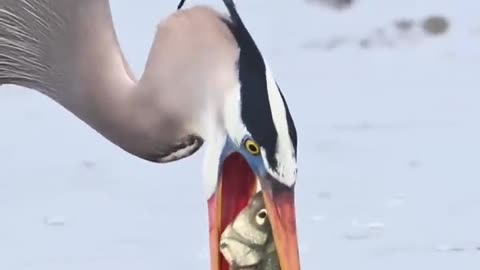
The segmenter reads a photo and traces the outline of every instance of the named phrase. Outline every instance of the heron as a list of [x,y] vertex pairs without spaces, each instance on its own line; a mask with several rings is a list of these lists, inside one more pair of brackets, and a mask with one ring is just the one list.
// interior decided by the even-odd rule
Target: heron
[[143,73],[139,79],[135,78],[121,49],[114,28],[109,0],[0,0],[0,85],[11,84],[38,91],[69,111],[112,143],[129,153],[145,160],[157,163],[173,162],[192,155],[205,144],[203,173],[209,217],[210,261],[211,269],[224,270],[229,268],[219,251],[219,238],[224,229],[247,204],[249,199],[258,189],[262,190],[272,226],[274,238],[282,270],[300,270],[296,222],[294,193],[297,176],[297,131],[285,98],[268,64],[242,20],[232,0],[223,0],[228,12],[224,14],[208,6],[200,5],[176,10],[159,22]]

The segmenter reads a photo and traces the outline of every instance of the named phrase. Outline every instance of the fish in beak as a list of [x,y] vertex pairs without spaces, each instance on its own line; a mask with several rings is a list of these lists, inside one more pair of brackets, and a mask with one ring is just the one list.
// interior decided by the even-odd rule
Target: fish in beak
[[219,248],[221,235],[225,230],[227,226],[233,222],[238,215],[248,204],[250,200],[257,192],[257,184],[260,183],[266,207],[272,228],[273,236],[280,263],[281,270],[300,270],[294,200],[294,189],[283,185],[272,177],[260,177],[256,175],[248,163],[240,153],[235,152],[230,154],[221,162],[216,190],[213,195],[209,198],[208,202],[211,266],[211,270],[229,270],[229,265],[221,253]]
[[262,192],[260,190],[251,200],[247,207],[241,211],[232,224],[228,225],[226,229],[221,236],[220,249],[223,255],[230,264],[230,270],[281,270],[274,242],[271,225]]

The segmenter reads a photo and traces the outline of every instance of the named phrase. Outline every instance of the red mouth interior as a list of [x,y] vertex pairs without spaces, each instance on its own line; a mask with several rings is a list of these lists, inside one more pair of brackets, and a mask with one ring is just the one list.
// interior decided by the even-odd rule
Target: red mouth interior
[[[209,215],[212,216],[220,215],[220,220],[216,216],[217,220],[210,220],[210,224],[217,224],[218,231],[218,237],[213,244],[218,246],[219,244],[220,235],[230,223],[232,223],[241,210],[246,207],[251,197],[256,191],[256,177],[255,175],[246,161],[239,153],[233,153],[224,160],[220,178],[219,189],[217,192],[220,196],[214,195],[209,202],[210,213],[216,213],[216,215]],[[220,264],[220,270],[229,270],[229,265],[222,255],[218,254],[221,261]],[[221,211],[217,211],[217,205],[221,206]],[[209,228],[213,230],[217,228]]]

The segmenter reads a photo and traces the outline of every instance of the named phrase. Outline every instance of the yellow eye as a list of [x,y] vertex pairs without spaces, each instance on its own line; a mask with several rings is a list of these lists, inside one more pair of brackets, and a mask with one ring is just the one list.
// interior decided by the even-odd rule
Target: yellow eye
[[250,139],[249,139],[245,141],[245,148],[253,155],[258,155],[260,153],[260,149],[257,143]]

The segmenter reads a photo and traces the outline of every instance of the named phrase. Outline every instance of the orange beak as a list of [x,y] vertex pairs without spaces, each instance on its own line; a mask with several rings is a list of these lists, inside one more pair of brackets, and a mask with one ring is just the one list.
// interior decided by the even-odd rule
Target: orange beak
[[294,198],[294,187],[290,188],[273,179],[260,179],[260,183],[262,187],[264,198],[272,229],[275,243],[282,270],[300,270],[300,266],[298,244],[296,228],[296,220]]
[[[215,194],[208,200],[211,270],[229,270],[229,266],[219,249],[220,237],[225,228],[233,221],[242,209],[246,207],[251,197],[256,193],[257,187],[257,177],[248,164],[239,153],[233,153],[224,160],[220,173],[217,188]],[[260,179],[260,183],[262,188],[267,209],[280,262],[281,270],[300,270],[294,201],[294,189],[283,186],[277,181],[273,179]]]

